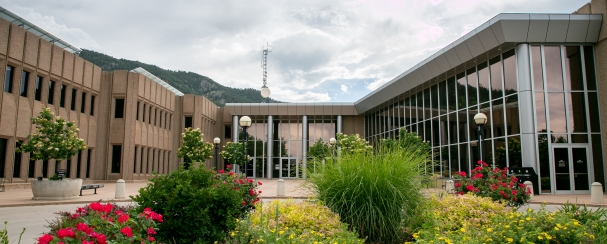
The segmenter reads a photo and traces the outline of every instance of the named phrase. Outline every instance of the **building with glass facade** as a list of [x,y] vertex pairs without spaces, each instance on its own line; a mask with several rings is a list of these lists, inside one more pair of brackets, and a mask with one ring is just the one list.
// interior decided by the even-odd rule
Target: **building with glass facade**
[[[252,160],[238,167],[251,178],[305,178],[308,148],[319,140],[326,142],[338,133],[358,134],[372,142],[386,138],[395,138],[401,128],[417,133],[432,145],[434,162],[429,173],[449,177],[458,171],[469,172],[480,158],[497,167],[531,167],[537,172],[541,194],[588,193],[591,182],[599,182],[605,185],[607,141],[601,115],[607,113],[607,90],[607,25],[603,16],[607,13],[607,0],[594,0],[572,14],[500,14],[421,62],[354,103],[283,103],[229,104],[220,108],[204,97],[181,93],[145,70],[103,72],[101,68],[77,56],[79,50],[5,10],[0,16],[0,62],[7,70],[0,69],[0,85],[5,89],[0,95],[0,176],[10,183],[25,183],[39,176],[47,177],[54,172],[54,161],[30,161],[28,155],[17,153],[14,149],[35,129],[27,122],[45,106],[50,107],[54,112],[77,123],[89,149],[59,164],[73,178],[82,178],[87,181],[144,180],[152,176],[152,172],[167,173],[177,168],[182,161],[176,154],[181,133],[188,127],[201,128],[207,142],[218,136],[223,144],[245,139],[237,121],[244,115],[252,118],[246,151]],[[474,115],[484,113],[488,119],[481,131],[474,122]],[[208,160],[204,166],[212,167],[215,160]],[[219,159],[219,168],[227,164]]]

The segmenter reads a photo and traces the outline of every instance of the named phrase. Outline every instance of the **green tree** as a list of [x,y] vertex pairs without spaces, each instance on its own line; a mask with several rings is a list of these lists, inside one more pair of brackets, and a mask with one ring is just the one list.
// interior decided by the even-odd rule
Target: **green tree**
[[[243,146],[245,144],[241,143],[228,142],[224,145],[223,149],[220,153],[221,156],[231,164],[238,164],[240,165],[244,161]],[[247,155],[247,159],[250,160],[248,157]]]
[[212,154],[213,146],[211,143],[203,141],[203,135],[199,128],[194,129],[190,128],[186,128],[185,132],[182,135],[182,144],[177,153],[178,157],[184,158],[184,165],[185,169],[188,169],[190,165],[195,162],[202,162],[208,159],[212,158]]
[[314,145],[310,146],[307,155],[309,157],[313,160],[317,161],[321,161],[325,158],[331,156],[331,149],[329,144],[324,142],[323,141],[322,139],[318,139],[315,143]]
[[352,153],[357,152],[368,153],[372,152],[372,148],[366,140],[362,138],[357,134],[346,135],[341,133],[337,133],[336,136],[337,141],[336,146],[340,149],[342,153]]
[[31,118],[31,122],[36,126],[36,131],[27,136],[27,142],[22,144],[21,147],[16,149],[17,152],[31,153],[30,159],[35,160],[45,160],[56,159],[55,168],[57,171],[60,161],[68,159],[77,154],[81,150],[88,148],[83,139],[78,137],[79,130],[73,121],[67,121],[59,116],[55,117],[53,112],[48,108],[44,107],[37,118]]

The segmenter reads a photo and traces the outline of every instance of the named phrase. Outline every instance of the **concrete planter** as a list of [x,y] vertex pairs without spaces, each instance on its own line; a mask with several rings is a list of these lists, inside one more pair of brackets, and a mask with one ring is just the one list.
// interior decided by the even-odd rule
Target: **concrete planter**
[[82,179],[65,179],[61,180],[35,180],[31,181],[31,187],[33,195],[33,200],[62,200],[75,199],[79,198],[80,191],[82,184]]

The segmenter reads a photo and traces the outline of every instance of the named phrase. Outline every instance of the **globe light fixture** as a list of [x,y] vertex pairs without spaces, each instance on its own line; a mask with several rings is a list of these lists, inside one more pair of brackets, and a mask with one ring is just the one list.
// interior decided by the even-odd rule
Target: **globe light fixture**
[[251,126],[252,122],[250,117],[246,116],[240,117],[239,124],[243,129],[244,142],[243,147],[243,165],[245,174],[245,178],[247,174],[247,163],[246,146],[247,142],[248,144],[248,139],[247,128]]
[[477,131],[478,136],[478,140],[479,160],[485,161],[484,160],[483,149],[484,131],[482,127],[486,124],[487,120],[487,116],[483,113],[479,113],[474,116],[474,119],[475,123],[478,127],[478,133]]
[[221,142],[220,138],[219,137],[215,137],[213,141],[213,142],[215,146],[215,170],[219,169],[218,168],[218,147]]

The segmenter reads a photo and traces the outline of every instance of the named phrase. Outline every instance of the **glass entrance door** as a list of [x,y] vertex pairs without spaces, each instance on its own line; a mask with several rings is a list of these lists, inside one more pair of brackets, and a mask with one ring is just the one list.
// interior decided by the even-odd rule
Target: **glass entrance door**
[[590,189],[589,163],[588,150],[587,146],[559,146],[553,146],[553,161],[551,165],[554,170],[553,180],[555,188],[555,192],[558,194],[588,194]]
[[280,178],[296,178],[298,177],[297,172],[297,159],[295,158],[281,158],[280,173]]

